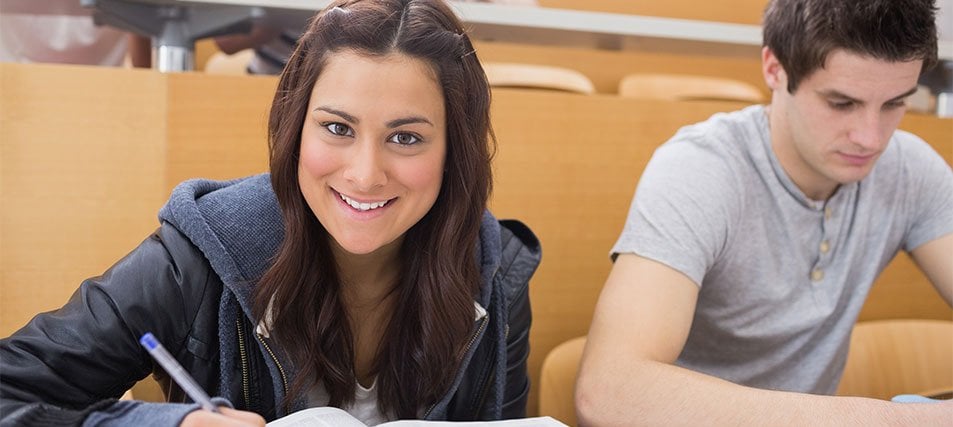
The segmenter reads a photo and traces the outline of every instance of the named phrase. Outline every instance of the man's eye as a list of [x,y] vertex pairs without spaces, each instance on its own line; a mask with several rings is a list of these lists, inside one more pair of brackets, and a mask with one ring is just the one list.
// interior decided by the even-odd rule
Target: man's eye
[[322,124],[328,131],[335,135],[342,136],[351,136],[353,133],[350,127],[344,124],[336,122],[326,123]]
[[411,133],[402,132],[393,135],[389,141],[402,145],[412,145],[417,143],[421,141],[419,137]]
[[891,101],[893,102],[889,102],[885,103],[883,108],[886,110],[891,110],[900,108],[904,108],[906,105],[906,101]]
[[828,103],[830,107],[836,110],[848,110],[854,106],[854,103],[851,101],[845,101],[841,102],[829,101]]

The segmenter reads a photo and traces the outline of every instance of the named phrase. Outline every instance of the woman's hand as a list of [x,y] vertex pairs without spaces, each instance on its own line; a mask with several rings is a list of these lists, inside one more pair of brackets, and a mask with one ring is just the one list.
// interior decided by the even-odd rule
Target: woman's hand
[[266,423],[263,417],[256,413],[252,412],[236,410],[224,407],[219,407],[220,413],[216,413],[204,410],[193,411],[186,416],[181,423],[181,427],[198,427],[202,426],[217,427],[245,427],[249,426],[264,427]]

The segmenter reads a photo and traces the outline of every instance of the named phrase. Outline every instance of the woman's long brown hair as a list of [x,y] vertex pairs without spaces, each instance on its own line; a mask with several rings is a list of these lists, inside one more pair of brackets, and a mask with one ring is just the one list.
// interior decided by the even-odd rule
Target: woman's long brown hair
[[286,406],[307,388],[321,381],[330,395],[330,405],[339,407],[352,403],[357,382],[354,364],[354,342],[341,292],[342,284],[330,246],[329,236],[305,202],[297,180],[301,132],[311,92],[328,58],[346,49],[373,57],[397,53],[408,55],[431,65],[443,90],[447,124],[446,168],[439,194],[432,209],[406,233],[401,250],[402,267],[396,291],[394,312],[386,327],[373,364],[378,390],[378,402],[382,413],[403,418],[416,418],[419,410],[437,401],[451,384],[473,327],[473,301],[480,288],[480,270],[477,258],[477,244],[481,220],[491,189],[492,132],[489,119],[490,89],[472,45],[452,11],[440,0],[347,0],[334,2],[314,18],[281,76],[270,114],[269,131],[271,180],[283,215],[285,237],[272,265],[254,288],[254,315],[261,320],[271,306],[271,334],[294,362],[298,373],[284,402]]

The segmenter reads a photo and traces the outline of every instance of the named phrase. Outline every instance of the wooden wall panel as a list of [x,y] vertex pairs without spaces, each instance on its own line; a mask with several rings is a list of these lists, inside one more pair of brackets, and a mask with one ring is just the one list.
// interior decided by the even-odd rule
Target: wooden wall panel
[[271,102],[277,83],[276,77],[207,75],[201,72],[169,75],[168,146],[168,156],[165,186],[167,193],[179,182],[192,178],[227,179],[266,172],[268,167],[267,121]]
[[0,299],[3,307],[0,311],[0,335],[7,336],[27,322],[34,314],[61,306],[85,277],[97,275],[140,242],[158,225],[155,214],[163,199],[160,194],[165,156],[163,146],[166,128],[164,90],[160,76],[149,71],[68,66],[0,64],[0,164],[2,180],[0,191]]

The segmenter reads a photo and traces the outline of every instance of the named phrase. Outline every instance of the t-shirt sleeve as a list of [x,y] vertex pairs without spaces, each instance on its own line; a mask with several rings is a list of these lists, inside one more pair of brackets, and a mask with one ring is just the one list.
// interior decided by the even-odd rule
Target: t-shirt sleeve
[[706,273],[714,264],[726,244],[732,209],[738,205],[737,181],[717,144],[694,143],[677,135],[674,139],[657,149],[641,177],[623,230],[611,252],[612,260],[620,253],[632,253],[664,264],[684,274],[700,286]]
[[919,138],[908,134],[910,138],[897,141],[903,143],[903,169],[904,179],[910,183],[907,193],[908,206],[911,210],[907,229],[903,243],[903,249],[909,252],[926,243],[953,232],[953,171],[948,163],[928,144]]

